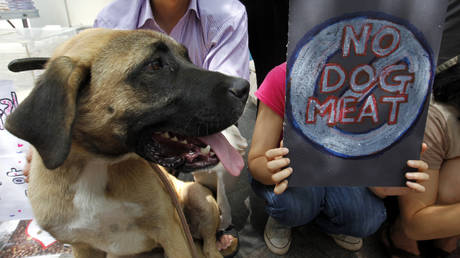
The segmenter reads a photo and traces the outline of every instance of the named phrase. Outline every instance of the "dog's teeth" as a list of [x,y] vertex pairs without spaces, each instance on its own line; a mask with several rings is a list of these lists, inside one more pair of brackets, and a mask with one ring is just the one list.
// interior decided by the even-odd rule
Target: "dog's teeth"
[[171,140],[177,142],[178,140],[178,139],[175,135],[172,139],[171,137]]
[[208,155],[210,152],[211,147],[208,145],[204,148],[201,148],[201,153],[205,155]]
[[170,138],[169,133],[167,132],[163,133],[162,136],[166,138]]
[[187,140],[184,140],[180,142],[183,144],[188,144]]
[[215,155],[215,154],[212,150],[210,153],[211,156]]

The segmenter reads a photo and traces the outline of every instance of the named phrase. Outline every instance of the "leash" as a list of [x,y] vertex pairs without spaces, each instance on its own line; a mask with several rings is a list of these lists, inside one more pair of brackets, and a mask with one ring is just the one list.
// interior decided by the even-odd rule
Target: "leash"
[[192,237],[191,232],[182,209],[179,203],[176,193],[171,185],[170,181],[168,179],[165,175],[164,173],[168,173],[168,172],[164,170],[165,169],[161,167],[156,164],[148,162],[153,169],[158,175],[163,184],[166,188],[172,200],[178,214],[183,229],[186,236],[189,247],[190,252],[193,258],[197,258],[199,257]]

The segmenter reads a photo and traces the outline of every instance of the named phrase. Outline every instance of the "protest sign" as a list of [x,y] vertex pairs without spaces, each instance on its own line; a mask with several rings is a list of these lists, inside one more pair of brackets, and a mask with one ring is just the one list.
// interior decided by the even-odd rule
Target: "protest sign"
[[6,118],[10,113],[14,111],[18,104],[17,96],[13,86],[13,81],[5,80],[0,80],[0,168],[0,221],[20,219],[29,219],[33,217],[32,211],[27,196],[27,185],[22,171],[25,164],[25,156],[27,152],[28,143],[14,136],[7,131],[4,126]]
[[407,0],[403,1],[391,0],[360,1],[320,0],[309,1],[291,0],[290,4],[288,56],[286,86],[286,107],[284,131],[284,143],[290,150],[289,157],[294,171],[289,180],[289,186],[314,185],[341,185],[396,186],[404,185],[404,174],[407,170],[406,160],[419,158],[434,72],[442,34],[442,28],[448,0]]

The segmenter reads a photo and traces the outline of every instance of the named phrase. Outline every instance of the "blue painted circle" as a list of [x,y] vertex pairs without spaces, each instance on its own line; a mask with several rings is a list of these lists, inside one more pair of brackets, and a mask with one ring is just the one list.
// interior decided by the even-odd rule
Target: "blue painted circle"
[[[306,34],[298,43],[293,54],[289,60],[289,73],[287,77],[287,107],[286,111],[287,117],[296,130],[317,146],[336,156],[345,157],[362,157],[376,154],[389,147],[399,140],[412,126],[421,114],[425,103],[430,92],[430,86],[434,75],[433,54],[422,34],[413,26],[406,21],[381,13],[368,12],[348,15],[328,20],[324,23],[317,26]],[[310,124],[305,123],[308,97],[315,96],[315,89],[322,72],[330,57],[340,52],[343,27],[349,24],[355,28],[360,28],[366,24],[371,24],[372,28],[370,32],[370,39],[384,26],[392,26],[400,31],[400,45],[395,52],[385,57],[376,59],[372,64],[378,75],[387,66],[404,60],[410,73],[414,74],[414,81],[408,85],[406,92],[408,96],[408,102],[399,104],[399,118],[397,123],[393,125],[385,123],[378,127],[364,132],[352,133],[344,131],[336,127],[327,125],[327,116],[316,116],[316,123]],[[349,90],[350,95],[354,93]]]

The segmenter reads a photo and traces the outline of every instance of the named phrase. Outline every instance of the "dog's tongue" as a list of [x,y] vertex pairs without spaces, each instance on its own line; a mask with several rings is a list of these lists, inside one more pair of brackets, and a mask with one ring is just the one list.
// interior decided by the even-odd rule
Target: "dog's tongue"
[[203,137],[198,138],[206,144],[210,145],[212,149],[216,154],[226,170],[233,176],[238,176],[243,168],[244,166],[244,162],[242,157],[231,145],[227,140],[223,134],[219,133]]

